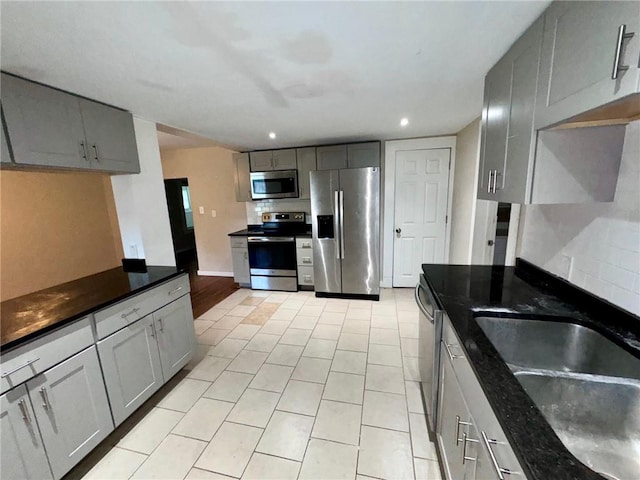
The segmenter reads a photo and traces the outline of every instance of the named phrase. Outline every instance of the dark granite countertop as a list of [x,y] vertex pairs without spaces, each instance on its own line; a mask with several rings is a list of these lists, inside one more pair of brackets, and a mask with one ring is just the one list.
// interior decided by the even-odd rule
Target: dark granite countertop
[[[234,232],[228,234],[228,236],[241,236],[239,237],[248,236],[258,236],[273,235],[273,232],[265,232],[260,224],[255,226],[250,225],[248,228],[244,229]],[[310,237],[312,234],[312,229],[311,225],[307,225],[308,228],[303,232],[298,232],[290,234],[296,237]]]
[[138,273],[126,272],[120,267],[102,272],[12,299],[0,303],[0,312],[1,352],[5,352],[39,336],[142,291],[164,282],[183,273],[174,267],[147,266],[147,273]]
[[458,334],[475,373],[528,478],[538,480],[587,480],[604,478],[585,466],[566,449],[473,318],[479,316],[520,316],[524,318],[538,318],[543,315],[548,320],[568,320],[593,328],[640,359],[640,318],[593,296],[521,259],[516,267],[451,265],[437,265],[425,264],[422,268],[441,308],[445,310]]

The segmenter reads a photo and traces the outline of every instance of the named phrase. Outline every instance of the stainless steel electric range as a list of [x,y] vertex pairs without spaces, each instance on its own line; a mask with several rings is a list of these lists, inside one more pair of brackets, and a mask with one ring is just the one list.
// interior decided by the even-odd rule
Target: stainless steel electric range
[[305,232],[308,228],[306,224],[304,212],[284,212],[280,213],[272,212],[262,214],[263,235],[248,236],[248,245],[251,285],[251,289],[294,291],[298,290],[295,235]]

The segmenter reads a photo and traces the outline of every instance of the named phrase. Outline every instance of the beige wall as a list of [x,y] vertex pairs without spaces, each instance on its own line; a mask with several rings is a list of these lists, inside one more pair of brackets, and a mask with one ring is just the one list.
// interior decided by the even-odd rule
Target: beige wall
[[[167,150],[161,151],[162,164],[164,178],[188,178],[192,204],[198,262],[199,271],[220,273],[233,271],[228,233],[247,227],[247,220],[245,203],[235,201],[233,151],[218,147]],[[200,215],[198,211],[199,206],[204,206],[205,213]],[[218,216],[212,217],[211,210],[216,210]]]
[[450,263],[457,264],[471,264],[471,252],[475,212],[477,176],[479,152],[480,128],[480,118],[477,118],[457,134],[456,149],[451,227]]
[[112,268],[121,265],[122,250],[111,184],[107,175],[88,173],[52,173],[12,171],[0,171],[0,299],[5,300]]

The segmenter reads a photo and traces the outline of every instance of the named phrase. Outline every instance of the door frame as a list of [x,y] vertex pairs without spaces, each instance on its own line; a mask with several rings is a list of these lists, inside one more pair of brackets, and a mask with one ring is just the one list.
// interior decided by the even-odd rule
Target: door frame
[[451,215],[456,152],[456,136],[435,137],[385,141],[384,149],[383,176],[384,180],[382,213],[383,217],[382,228],[382,264],[381,287],[386,288],[393,288],[393,263],[395,212],[395,177],[396,165],[395,156],[398,151],[410,150],[450,148],[451,152],[451,159],[447,199],[447,214],[448,220],[446,224],[445,243],[445,258],[448,263],[449,258],[451,223]]

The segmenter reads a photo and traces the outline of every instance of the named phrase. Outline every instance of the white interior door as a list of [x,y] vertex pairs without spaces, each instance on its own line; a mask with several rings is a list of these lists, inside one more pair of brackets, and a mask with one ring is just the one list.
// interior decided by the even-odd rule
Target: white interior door
[[476,213],[472,251],[472,264],[481,265],[492,265],[494,256],[494,247],[496,236],[496,227],[498,202],[478,199],[476,205]]
[[395,153],[395,220],[393,282],[393,287],[412,287],[416,285],[423,263],[445,263],[447,209],[451,148],[431,149],[400,150]]

